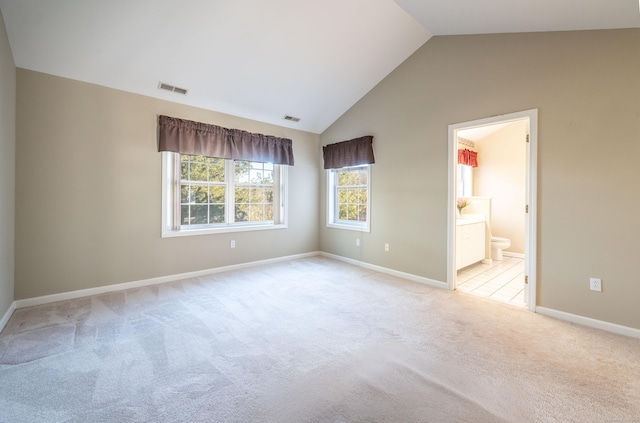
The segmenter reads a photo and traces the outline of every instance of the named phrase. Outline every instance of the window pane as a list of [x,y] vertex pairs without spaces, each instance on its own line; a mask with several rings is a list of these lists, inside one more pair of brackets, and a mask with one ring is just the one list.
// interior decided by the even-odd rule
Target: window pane
[[363,189],[361,190],[359,190],[359,203],[362,204],[367,204],[367,190]]
[[181,208],[181,224],[186,225],[190,224],[189,210],[189,206],[187,205],[182,205]]
[[205,186],[191,186],[191,193],[193,201],[193,202],[198,203],[208,203],[208,188]]
[[264,201],[264,190],[260,188],[256,189],[251,189],[250,194],[250,200],[248,200],[252,203],[263,203]]
[[271,204],[266,204],[264,210],[265,210],[264,219],[264,220],[268,221],[272,221],[273,219],[273,205]]
[[274,190],[272,189],[265,189],[264,192],[264,201],[267,203],[272,204],[273,202],[274,194],[273,196]]
[[343,204],[347,202],[347,193],[348,191],[343,189],[339,189],[338,192],[338,202],[339,204]]
[[246,204],[236,204],[235,207],[235,221],[237,222],[241,222],[248,221],[249,219],[249,206]]
[[367,172],[363,170],[360,170],[358,173],[357,179],[356,183],[359,185],[367,185]]
[[209,158],[200,155],[198,156],[190,156],[192,162],[201,163],[205,163],[209,161]]
[[348,203],[353,204],[359,203],[358,202],[358,190],[349,190],[348,193],[347,199]]
[[219,203],[224,204],[225,200],[225,190],[224,186],[211,186],[210,189],[210,202],[213,203]]
[[184,158],[189,156],[182,156],[181,159],[181,177],[180,175],[181,180],[188,180],[189,176],[188,177],[189,167],[189,162]]
[[211,159],[211,163],[209,167],[209,181],[214,182],[224,182],[225,164],[223,159]]
[[357,206],[351,204],[347,206],[348,213],[347,220],[358,220],[358,213]]
[[190,180],[195,181],[208,181],[208,167],[206,164],[196,163],[192,163],[190,167]]
[[338,172],[337,177],[338,175],[338,186],[345,186],[350,185],[350,174],[349,172],[341,171],[343,172]]
[[260,203],[259,205],[251,205],[249,211],[250,209],[250,216],[249,220],[253,222],[262,221],[264,220],[263,213],[263,207]]
[[245,184],[249,182],[249,166],[250,162],[244,161],[236,161],[235,164],[235,183]]
[[208,205],[190,205],[191,213],[191,224],[208,224]]
[[262,170],[259,170],[251,169],[251,172],[249,172],[249,181],[253,184],[261,184],[262,182]]
[[225,209],[224,205],[212,205],[210,208],[210,223],[225,223]]
[[343,220],[347,220],[348,213],[347,212],[347,206],[346,204],[343,204],[339,205],[338,215],[338,219]]
[[247,188],[236,188],[235,191],[235,203],[248,203],[249,201],[249,189]]
[[359,208],[359,216],[358,220],[361,221],[366,222],[367,218],[367,209],[366,205],[361,205]]
[[190,202],[189,197],[189,186],[187,185],[181,185],[181,203],[188,203]]
[[263,175],[264,181],[263,183],[268,184],[273,184],[274,180],[273,179],[273,172],[271,171],[264,171]]

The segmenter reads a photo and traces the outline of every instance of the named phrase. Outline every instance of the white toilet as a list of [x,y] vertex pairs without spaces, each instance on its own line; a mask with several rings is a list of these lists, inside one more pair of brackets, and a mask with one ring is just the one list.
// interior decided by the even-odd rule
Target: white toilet
[[492,260],[496,260],[499,261],[503,260],[503,255],[502,251],[510,247],[511,243],[509,239],[505,238],[498,237],[492,236],[491,239],[491,256]]

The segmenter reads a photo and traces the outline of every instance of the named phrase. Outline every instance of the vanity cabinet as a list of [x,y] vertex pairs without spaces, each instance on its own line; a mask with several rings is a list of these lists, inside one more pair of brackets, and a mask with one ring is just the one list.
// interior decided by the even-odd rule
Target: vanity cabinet
[[482,260],[485,258],[485,221],[476,221],[472,222],[457,223],[456,240],[456,268],[457,270]]

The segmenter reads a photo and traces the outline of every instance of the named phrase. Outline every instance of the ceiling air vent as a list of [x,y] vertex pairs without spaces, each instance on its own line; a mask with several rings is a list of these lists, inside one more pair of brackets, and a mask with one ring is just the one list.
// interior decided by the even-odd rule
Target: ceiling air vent
[[285,120],[293,122],[299,122],[300,120],[300,118],[295,117],[288,115],[286,115],[282,118]]
[[188,90],[183,88],[172,86],[172,85],[161,82],[159,82],[158,88],[169,91],[184,95],[186,95]]

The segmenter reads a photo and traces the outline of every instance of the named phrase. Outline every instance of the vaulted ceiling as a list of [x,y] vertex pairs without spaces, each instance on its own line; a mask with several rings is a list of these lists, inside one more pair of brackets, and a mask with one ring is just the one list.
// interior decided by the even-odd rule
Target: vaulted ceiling
[[[394,69],[434,35],[628,28],[640,27],[639,0],[247,0],[0,0],[0,4],[16,66],[28,69],[306,131],[321,133]],[[159,89],[159,82],[187,89],[186,95]],[[300,118],[299,123],[282,119],[286,115]]]

